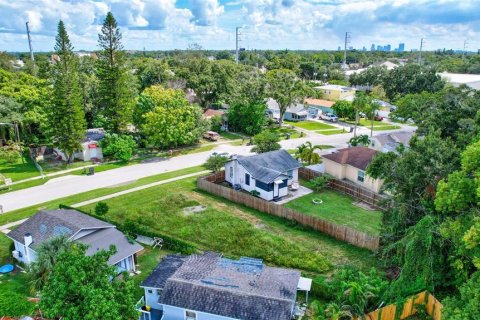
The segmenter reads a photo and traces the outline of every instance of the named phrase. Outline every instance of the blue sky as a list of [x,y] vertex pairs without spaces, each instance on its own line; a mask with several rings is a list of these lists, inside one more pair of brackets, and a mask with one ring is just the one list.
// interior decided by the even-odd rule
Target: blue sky
[[197,43],[207,49],[233,49],[235,45],[235,26],[242,26],[241,45],[248,49],[335,49],[343,43],[343,37],[346,31],[351,32],[351,45],[357,48],[365,47],[369,50],[372,43],[397,47],[400,42],[406,43],[406,50],[418,48],[421,37],[426,38],[426,50],[441,48],[462,49],[464,41],[468,39],[468,49],[474,51],[480,48],[480,0],[277,0],[63,0],[0,0],[0,51],[28,51],[28,45],[25,33],[25,22],[30,21],[34,49],[40,51],[53,50],[56,26],[60,18],[64,21],[76,49],[92,50],[97,48],[97,35],[106,12],[111,10],[118,21],[123,34],[123,41],[126,49],[150,50],[185,49],[190,43]]

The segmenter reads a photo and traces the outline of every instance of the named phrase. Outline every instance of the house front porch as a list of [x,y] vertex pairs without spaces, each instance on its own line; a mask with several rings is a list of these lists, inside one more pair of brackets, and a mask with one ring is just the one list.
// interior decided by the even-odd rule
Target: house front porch
[[294,190],[290,188],[289,187],[288,194],[277,201],[275,201],[275,203],[281,205],[300,197],[304,196],[313,192],[314,191],[304,186],[298,185],[298,189]]

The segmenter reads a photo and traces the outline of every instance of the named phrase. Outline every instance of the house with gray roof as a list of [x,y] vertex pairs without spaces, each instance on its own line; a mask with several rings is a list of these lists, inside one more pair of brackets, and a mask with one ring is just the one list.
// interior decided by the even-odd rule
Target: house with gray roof
[[249,192],[257,191],[260,197],[268,201],[282,198],[288,194],[288,187],[295,183],[298,184],[298,170],[302,165],[285,150],[278,150],[250,156],[232,156],[231,160],[225,164],[225,180],[235,188],[242,189]]
[[86,254],[91,255],[101,250],[109,250],[110,246],[115,246],[117,252],[109,258],[108,264],[117,266],[119,271],[135,271],[135,255],[144,248],[129,239],[113,225],[90,216],[75,210],[60,209],[58,210],[41,210],[6,235],[14,242],[15,249],[12,253],[15,259],[26,264],[29,264],[37,259],[37,255],[36,250],[42,243],[54,237],[61,236],[66,236],[69,240],[84,244],[88,247]]
[[149,312],[143,311],[144,317],[153,320],[210,320],[231,319],[254,320],[291,320],[294,314],[296,299],[298,290],[310,291],[311,279],[301,278],[300,271],[266,266],[260,259],[242,257],[238,260],[227,259],[216,253],[208,252],[203,254],[195,254],[190,256],[172,255],[166,256],[145,280],[140,284],[145,291],[145,304],[151,308]]
[[374,136],[371,139],[369,147],[375,150],[382,152],[396,152],[397,148],[402,145],[407,148],[409,147],[409,143],[415,132],[394,132],[390,133],[385,133]]

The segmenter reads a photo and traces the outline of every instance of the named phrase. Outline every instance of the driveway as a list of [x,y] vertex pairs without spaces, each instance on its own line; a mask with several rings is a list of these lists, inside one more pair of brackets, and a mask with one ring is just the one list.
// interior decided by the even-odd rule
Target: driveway
[[[7,193],[0,196],[0,205],[3,205],[3,211],[7,212],[43,203],[49,201],[97,189],[120,184],[150,176],[190,167],[202,165],[207,159],[212,152],[227,152],[230,154],[249,155],[251,146],[234,146],[225,144],[221,144],[211,151],[191,154],[171,158],[159,159],[158,161],[128,166],[98,173],[92,176],[72,176],[67,179],[52,180],[47,184]],[[314,144],[327,144],[339,148],[347,146],[347,142],[354,134],[349,133],[327,136],[311,132],[308,137],[298,139],[286,140],[280,142],[283,149],[293,149],[309,140]],[[404,125],[401,130],[408,131],[415,131],[414,127]],[[365,128],[360,128],[358,134],[369,134],[369,130]],[[381,131],[384,133],[400,130],[393,130],[391,131]]]

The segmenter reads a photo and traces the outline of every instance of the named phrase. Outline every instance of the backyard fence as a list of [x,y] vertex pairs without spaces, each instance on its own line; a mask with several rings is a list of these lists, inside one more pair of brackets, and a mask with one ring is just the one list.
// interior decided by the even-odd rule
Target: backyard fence
[[[346,180],[340,180],[332,178],[329,182],[328,185],[329,188],[339,192],[343,193],[352,197],[360,201],[364,202],[373,207],[380,209],[384,209],[383,203],[387,198],[354,183]],[[303,167],[299,169],[299,177],[306,180],[310,180],[323,175],[322,173],[308,168]]]
[[379,245],[379,237],[369,235],[369,234],[341,225],[336,224],[316,217],[308,215],[263,199],[255,197],[245,192],[233,190],[234,189],[218,184],[224,181],[225,177],[223,171],[204,177],[200,177],[197,181],[198,188],[208,192],[265,213],[290,220],[296,221],[300,224],[329,235],[339,240],[349,243],[358,247],[374,250],[378,249]]
[[423,291],[415,296],[410,298],[403,304],[403,308],[401,310],[397,310],[397,305],[395,304],[388,305],[380,309],[374,311],[365,315],[361,320],[388,320],[405,319],[415,314],[419,311],[417,309],[419,305],[424,305],[427,313],[435,320],[441,320],[441,315],[442,305],[433,295],[426,291]]

